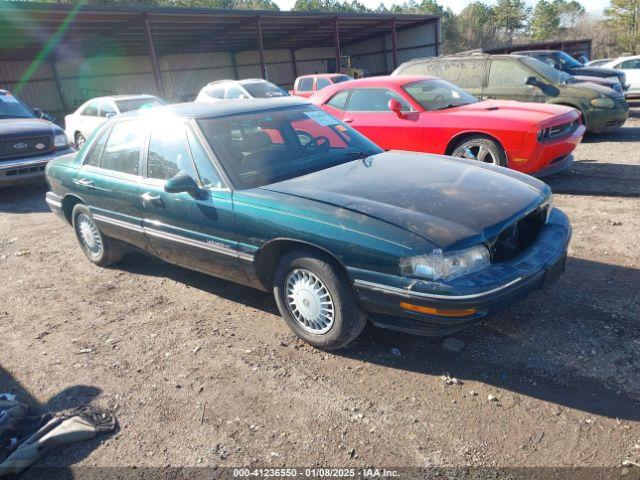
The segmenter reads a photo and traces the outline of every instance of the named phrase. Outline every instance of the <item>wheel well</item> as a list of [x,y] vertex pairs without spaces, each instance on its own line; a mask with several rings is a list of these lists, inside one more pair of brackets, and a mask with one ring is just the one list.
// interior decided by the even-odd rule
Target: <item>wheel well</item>
[[269,290],[272,288],[272,282],[278,262],[284,255],[294,250],[300,250],[312,253],[321,257],[330,263],[340,272],[350,279],[349,275],[344,265],[335,255],[320,247],[303,241],[287,239],[278,239],[270,241],[261,247],[255,257],[255,268],[258,275],[264,286]]
[[445,155],[451,155],[457,144],[468,138],[473,137],[483,137],[493,141],[497,143],[500,147],[503,152],[505,152],[504,148],[500,141],[496,138],[488,134],[481,132],[465,132],[456,136],[449,140],[449,142],[445,150]]
[[71,225],[72,221],[71,215],[76,204],[81,203],[85,203],[81,199],[73,195],[68,195],[63,198],[62,203],[62,209],[64,213],[66,219]]

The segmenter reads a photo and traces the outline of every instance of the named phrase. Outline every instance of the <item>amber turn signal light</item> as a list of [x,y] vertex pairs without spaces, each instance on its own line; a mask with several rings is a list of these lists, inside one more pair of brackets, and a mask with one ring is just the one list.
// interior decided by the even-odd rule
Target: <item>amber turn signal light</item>
[[416,305],[404,302],[400,302],[400,307],[405,310],[426,314],[433,315],[449,317],[463,317],[472,315],[476,313],[476,309],[464,309],[458,310],[442,309],[424,306]]

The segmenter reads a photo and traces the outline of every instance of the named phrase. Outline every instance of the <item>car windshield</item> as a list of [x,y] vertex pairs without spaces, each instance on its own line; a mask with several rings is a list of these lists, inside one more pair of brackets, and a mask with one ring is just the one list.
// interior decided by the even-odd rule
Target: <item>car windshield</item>
[[354,79],[353,78],[347,75],[339,75],[341,76],[337,76],[331,77],[331,79],[334,84],[341,83],[347,81]]
[[478,102],[477,98],[456,86],[448,82],[437,79],[431,79],[429,80],[421,80],[404,85],[403,88],[407,93],[427,111],[439,110],[467,105]]
[[351,128],[314,106],[306,106],[198,120],[200,128],[236,188],[244,189],[257,187],[293,178],[382,152],[380,148]]
[[267,98],[287,96],[288,94],[283,90],[277,86],[269,82],[256,82],[252,83],[246,83],[242,85],[249,93],[252,97],[257,98]]
[[158,98],[154,97],[144,97],[140,98],[135,98],[119,100],[114,101],[121,113],[123,113],[136,110],[140,110],[154,107],[156,106],[165,105],[165,102]]
[[33,118],[35,117],[34,113],[19,100],[8,92],[0,92],[0,119],[19,118]]
[[565,83],[570,80],[571,76],[565,72],[560,71],[537,59],[530,57],[523,57],[521,61],[535,71],[535,72],[548,81],[554,83]]
[[559,52],[556,54],[560,62],[569,67],[574,68],[580,68],[584,66],[584,65],[579,62],[565,52]]

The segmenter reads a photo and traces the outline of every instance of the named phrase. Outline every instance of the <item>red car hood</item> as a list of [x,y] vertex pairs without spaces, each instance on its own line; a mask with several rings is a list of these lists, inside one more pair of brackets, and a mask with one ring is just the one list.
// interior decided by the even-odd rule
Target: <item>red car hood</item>
[[541,103],[525,102],[502,100],[488,100],[440,111],[440,113],[467,118],[472,118],[477,121],[483,121],[487,119],[498,118],[519,123],[547,125],[555,125],[572,121],[579,117],[579,112],[571,107],[559,105]]

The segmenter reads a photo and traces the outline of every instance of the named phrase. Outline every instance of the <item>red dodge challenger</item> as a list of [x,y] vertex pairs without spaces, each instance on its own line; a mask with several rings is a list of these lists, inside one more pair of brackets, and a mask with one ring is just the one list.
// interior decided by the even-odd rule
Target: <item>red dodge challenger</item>
[[567,170],[573,161],[571,153],[581,140],[585,130],[578,111],[570,107],[546,104],[491,100],[482,101],[456,86],[438,78],[421,76],[373,77],[334,84],[319,91],[309,99],[343,122],[349,124],[383,148],[444,154],[468,158],[512,168],[519,171],[537,176],[543,176]]

